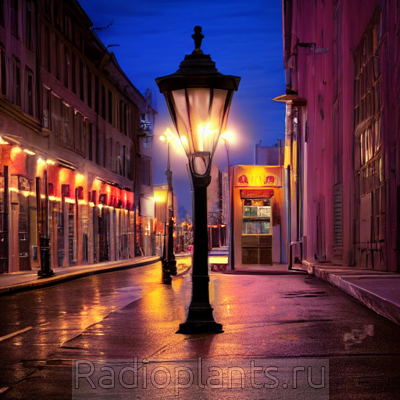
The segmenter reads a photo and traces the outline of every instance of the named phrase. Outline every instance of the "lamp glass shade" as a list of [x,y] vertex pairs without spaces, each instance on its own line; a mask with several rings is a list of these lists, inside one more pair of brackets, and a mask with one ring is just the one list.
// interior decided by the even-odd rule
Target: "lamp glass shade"
[[226,125],[229,108],[232,97],[232,91],[230,90],[200,87],[194,87],[168,91],[165,94],[168,106],[182,145],[189,160],[190,166],[196,175],[202,175],[206,174],[210,167],[213,156],[215,152],[219,137],[224,130]]

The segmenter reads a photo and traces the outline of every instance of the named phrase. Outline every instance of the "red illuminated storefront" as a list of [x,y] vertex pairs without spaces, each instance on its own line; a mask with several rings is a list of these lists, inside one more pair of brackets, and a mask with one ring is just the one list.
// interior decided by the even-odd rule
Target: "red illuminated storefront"
[[134,258],[134,213],[133,209],[134,199],[133,192],[119,187],[114,183],[78,171],[76,166],[59,159],[49,159],[16,143],[8,142],[2,137],[0,148],[0,273],[15,272],[40,267],[38,242],[41,236],[48,236],[50,240],[51,267],[62,267]]

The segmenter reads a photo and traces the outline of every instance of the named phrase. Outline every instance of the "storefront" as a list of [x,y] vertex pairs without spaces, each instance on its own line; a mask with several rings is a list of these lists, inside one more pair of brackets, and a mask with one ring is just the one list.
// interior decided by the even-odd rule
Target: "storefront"
[[48,237],[50,246],[50,267],[54,268],[125,259],[134,257],[134,195],[129,189],[120,187],[115,183],[103,180],[91,174],[78,173],[76,166],[59,159],[48,159],[15,143],[9,143],[1,140],[0,148],[0,273],[16,272],[40,267],[40,259],[39,238]]
[[235,269],[245,268],[251,266],[266,266],[285,261],[285,240],[286,234],[283,221],[284,217],[282,178],[282,168],[278,166],[240,166],[233,166],[232,199],[232,208],[233,222],[231,227],[233,240],[233,257]]

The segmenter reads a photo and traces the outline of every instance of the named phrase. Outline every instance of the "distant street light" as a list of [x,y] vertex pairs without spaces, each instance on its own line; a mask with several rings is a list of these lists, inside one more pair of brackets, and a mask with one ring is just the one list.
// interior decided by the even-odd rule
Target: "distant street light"
[[232,196],[231,192],[230,177],[230,169],[229,146],[229,142],[231,139],[231,132],[223,132],[220,137],[224,141],[227,157],[227,182],[228,194],[226,216],[226,241],[228,245],[228,267],[230,270],[234,270],[233,244],[233,240],[231,240],[232,236],[230,231],[231,229],[231,217],[230,213],[232,208],[231,201]]
[[[166,284],[171,284],[171,276],[175,276],[177,273],[176,262],[174,252],[174,240],[173,236],[174,220],[174,208],[172,178],[172,172],[170,168],[170,143],[174,141],[176,137],[169,128],[168,128],[160,138],[160,140],[167,144],[167,167],[166,174],[168,186],[168,192],[166,202],[166,208],[168,211],[168,247],[165,246],[165,228],[164,231],[164,245],[162,261],[162,282]],[[171,195],[171,205],[169,209],[169,195]]]
[[209,55],[205,55],[200,48],[203,37],[201,27],[195,26],[195,32],[192,36],[195,42],[195,50],[181,62],[179,70],[173,74],[156,79],[160,92],[164,94],[168,108],[183,147],[188,158],[193,194],[193,207],[194,245],[192,279],[192,297],[187,316],[186,322],[182,323],[177,333],[191,334],[202,333],[223,333],[222,326],[213,319],[213,310],[209,301],[208,245],[207,216],[207,187],[211,180],[210,173],[212,161],[221,132],[225,130],[230,106],[234,91],[238,89],[240,78],[219,73]]

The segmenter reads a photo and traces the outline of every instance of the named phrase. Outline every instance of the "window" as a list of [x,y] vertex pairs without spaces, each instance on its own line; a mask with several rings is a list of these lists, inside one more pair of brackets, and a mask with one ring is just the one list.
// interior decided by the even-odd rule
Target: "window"
[[76,61],[75,54],[76,53],[72,52],[71,64],[72,78],[72,90],[76,95]]
[[100,133],[98,129],[98,127],[96,127],[95,144],[95,148],[96,154],[95,152],[96,160],[96,164],[101,165],[100,150]]
[[116,172],[121,175],[122,170],[122,166],[121,151],[120,149],[121,147],[119,142],[116,142],[115,151],[116,149],[116,161],[117,167]]
[[123,159],[122,160],[122,169],[123,167],[122,174],[124,176],[126,176],[126,172],[127,170],[126,165],[127,161],[126,152],[126,146],[123,146],[123,150],[122,155]]
[[95,111],[98,115],[99,113],[99,93],[99,80],[98,76],[95,76]]
[[42,123],[44,128],[50,128],[50,104],[51,94],[50,90],[45,87],[43,87],[43,119]]
[[88,132],[89,140],[88,138],[89,143],[88,150],[89,154],[88,155],[90,161],[93,161],[93,125],[88,121]]
[[113,122],[113,95],[111,90],[108,90],[108,121],[111,125]]
[[0,0],[0,25],[4,27],[5,25],[4,8],[4,0]]
[[20,61],[17,57],[13,56],[12,61],[12,70],[13,74],[12,79],[12,101],[15,105],[20,106],[21,106],[21,66]]
[[61,44],[59,38],[57,34],[55,34],[55,50],[56,50],[54,59],[55,67],[55,75],[56,79],[60,81],[61,77]]
[[115,172],[115,162],[113,156],[113,141],[111,137],[107,139],[107,143],[106,152],[107,160],[104,161],[106,162],[105,167],[107,168],[114,172]]
[[33,95],[34,87],[33,73],[28,67],[26,71],[27,75],[27,113],[33,116],[34,114],[34,93]]
[[46,16],[46,17],[50,18],[51,14],[51,1],[53,0],[43,0],[43,5],[44,13]]
[[20,0],[11,0],[10,4],[11,10],[11,31],[14,36],[18,38],[19,38],[18,33],[19,33],[18,14],[19,10],[18,9],[18,1]]
[[83,156],[84,156],[85,152],[86,127],[86,122],[83,116],[83,115],[76,111],[75,110],[74,125],[74,141],[73,145],[75,152]]
[[26,47],[30,50],[33,50],[33,39],[34,35],[33,28],[33,6],[32,2],[29,0],[26,2],[25,17],[25,43]]
[[49,72],[51,72],[51,67],[50,48],[50,34],[48,26],[45,26],[44,31],[44,41],[43,46],[44,44],[43,59],[43,65],[45,69]]
[[92,74],[89,68],[87,68],[87,103],[89,107],[92,107]]
[[65,32],[66,37],[70,40],[72,40],[72,23],[71,18],[69,15],[65,14],[64,32]]
[[64,86],[67,88],[69,88],[69,78],[70,64],[70,59],[69,50],[67,46],[65,44],[64,49],[64,55],[65,59],[64,68]]
[[7,84],[6,76],[7,78],[6,71],[6,66],[5,53],[3,45],[0,42],[0,88],[0,92],[2,95],[6,95],[6,82]]
[[79,63],[79,76],[80,94],[80,98],[83,102],[84,100],[84,85],[85,81],[84,80],[84,64],[82,60],[80,58]]
[[[355,168],[359,171],[363,169],[368,170],[376,163],[379,164],[379,160],[375,161],[376,159],[381,157],[381,109],[382,101],[381,97],[382,87],[382,74],[380,62],[381,49],[379,33],[380,31],[380,14],[376,13],[367,29],[356,50],[354,58],[355,70],[354,93],[354,110],[355,132],[356,141]],[[368,184],[363,184],[364,194],[374,189]],[[366,177],[370,180],[370,173],[359,174]],[[376,181],[379,187],[379,180]]]
[[56,0],[53,4],[54,4],[54,18],[55,26],[61,31],[63,31],[63,17],[62,8]]
[[151,159],[142,156],[141,161],[141,184],[143,185],[150,186],[151,184]]
[[356,202],[359,208],[356,212],[356,229],[355,237],[356,249],[358,253],[357,257],[361,258],[360,254],[366,252],[366,264],[371,262],[374,269],[374,263],[379,262],[377,257],[371,256],[367,253],[371,247],[368,243],[381,244],[385,239],[385,229],[384,222],[386,218],[385,181],[384,165],[382,153],[382,112],[383,108],[382,91],[383,72],[382,67],[382,55],[386,38],[382,36],[382,28],[381,11],[378,7],[354,53],[355,77],[354,82],[354,134],[355,138],[354,155],[354,160],[357,179]]
[[271,234],[271,208],[269,200],[244,199],[243,216],[243,234]]
[[126,135],[127,133],[127,107],[126,103],[122,100],[120,100],[119,115],[119,130]]
[[102,91],[101,96],[102,104],[101,115],[103,118],[104,120],[106,117],[106,89],[104,85],[102,85]]

